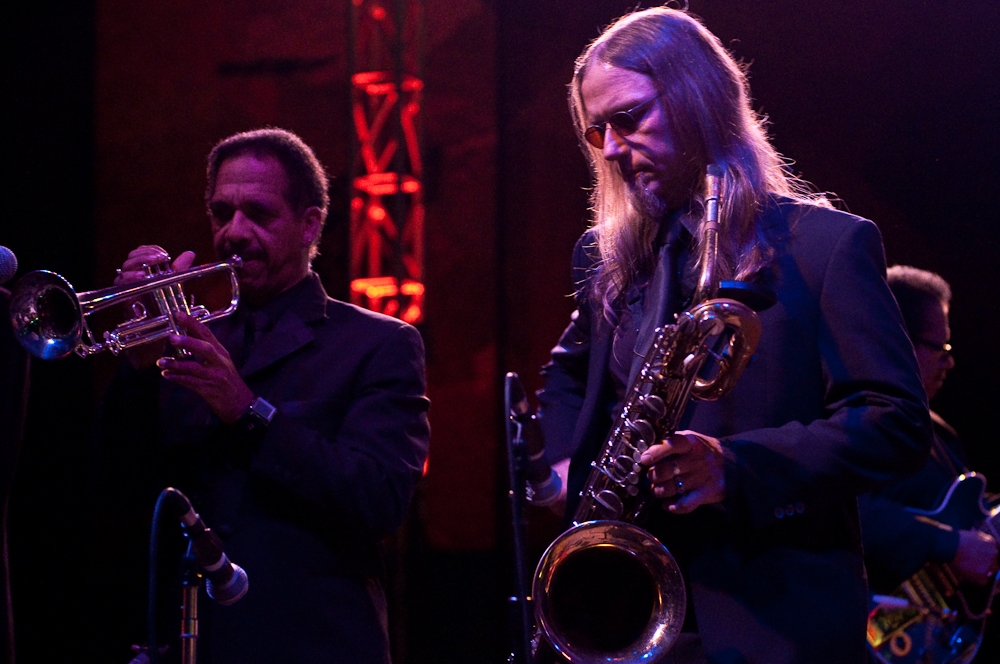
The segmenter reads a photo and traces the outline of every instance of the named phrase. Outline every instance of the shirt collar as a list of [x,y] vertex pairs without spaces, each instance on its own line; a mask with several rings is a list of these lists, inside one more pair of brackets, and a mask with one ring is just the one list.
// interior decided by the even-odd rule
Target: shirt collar
[[248,305],[243,308],[243,315],[248,316],[252,315],[258,322],[259,329],[266,330],[271,328],[281,318],[284,313],[290,309],[298,310],[313,298],[311,296],[315,288],[315,282],[319,276],[310,271],[308,275],[297,283],[260,307],[255,308]]
[[670,245],[685,233],[690,237],[696,237],[700,224],[700,219],[693,214],[689,208],[684,208],[668,214],[661,222],[656,241],[657,249],[665,245]]

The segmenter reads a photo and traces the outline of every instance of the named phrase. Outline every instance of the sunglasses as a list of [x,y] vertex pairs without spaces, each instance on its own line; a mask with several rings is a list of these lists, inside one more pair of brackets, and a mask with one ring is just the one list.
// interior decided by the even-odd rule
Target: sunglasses
[[643,110],[660,97],[657,95],[625,111],[620,111],[614,114],[604,122],[589,126],[584,133],[586,139],[594,148],[603,149],[606,132],[608,124],[620,136],[627,136],[636,131],[639,123],[644,115]]
[[946,353],[950,354],[952,351],[952,345],[949,343],[939,343],[924,339],[917,338],[912,341],[917,344],[925,347],[931,350],[941,353]]

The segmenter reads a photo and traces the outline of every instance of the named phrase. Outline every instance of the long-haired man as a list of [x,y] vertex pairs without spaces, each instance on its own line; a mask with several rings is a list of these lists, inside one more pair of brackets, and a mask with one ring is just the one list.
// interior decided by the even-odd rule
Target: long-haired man
[[886,281],[880,234],[872,222],[837,211],[790,175],[784,161],[768,141],[762,118],[752,110],[745,70],[700,22],[684,11],[656,8],[628,14],[611,25],[577,59],[569,100],[581,146],[593,170],[592,227],[578,242],[573,259],[577,309],[545,368],[540,412],[550,459],[568,472],[569,515],[657,329],[690,306],[700,269],[707,166],[721,168],[721,226],[716,269],[723,279],[738,279],[773,295],[774,304],[759,313],[764,334],[734,391],[715,402],[690,402],[677,432],[640,456],[654,497],[663,504],[644,525],[670,549],[682,568],[690,598],[683,635],[672,652],[672,662],[864,662],[867,601],[856,495],[913,469],[927,452],[930,425],[913,353]]

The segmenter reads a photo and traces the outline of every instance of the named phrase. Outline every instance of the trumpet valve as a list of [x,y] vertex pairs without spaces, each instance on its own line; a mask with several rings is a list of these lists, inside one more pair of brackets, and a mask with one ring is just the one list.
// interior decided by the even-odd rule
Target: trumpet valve
[[170,258],[168,257],[167,259],[153,263],[145,264],[142,266],[146,272],[148,277],[158,276],[171,273],[172,271],[170,264]]

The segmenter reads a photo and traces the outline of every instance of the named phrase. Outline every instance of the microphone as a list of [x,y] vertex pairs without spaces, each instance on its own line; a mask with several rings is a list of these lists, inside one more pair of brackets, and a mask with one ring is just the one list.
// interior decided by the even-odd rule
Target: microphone
[[562,486],[562,481],[559,475],[545,459],[543,434],[537,418],[531,411],[530,405],[522,385],[516,373],[510,372],[506,375],[510,399],[510,419],[520,426],[520,434],[525,441],[527,454],[527,464],[525,470],[525,478],[527,482],[527,501],[533,505],[544,507],[553,504],[559,496]]
[[248,587],[247,573],[239,566],[231,562],[225,554],[221,540],[207,527],[184,494],[176,489],[169,487],[164,490],[166,499],[179,516],[182,527],[190,541],[198,564],[204,572],[207,580],[206,587],[208,596],[218,603],[227,606],[237,602],[246,594]]
[[0,286],[11,279],[16,274],[18,267],[17,259],[13,252],[5,246],[0,245]]

